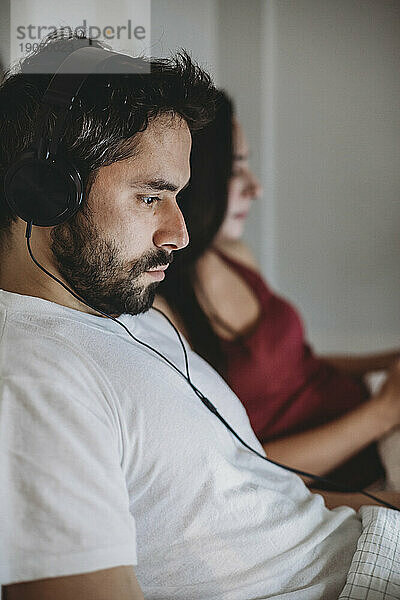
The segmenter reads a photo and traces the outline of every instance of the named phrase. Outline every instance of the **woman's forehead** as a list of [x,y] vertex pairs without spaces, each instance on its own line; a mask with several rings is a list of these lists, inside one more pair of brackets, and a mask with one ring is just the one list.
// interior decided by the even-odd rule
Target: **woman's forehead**
[[240,123],[235,116],[233,119],[233,142],[234,160],[247,160],[249,151],[247,141],[245,136],[244,131]]

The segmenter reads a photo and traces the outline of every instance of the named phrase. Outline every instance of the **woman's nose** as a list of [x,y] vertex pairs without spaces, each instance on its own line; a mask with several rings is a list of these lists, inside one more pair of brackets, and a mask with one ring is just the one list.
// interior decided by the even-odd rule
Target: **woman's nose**
[[262,187],[258,179],[250,169],[248,172],[248,176],[246,190],[246,195],[251,198],[255,199],[259,198],[262,194]]

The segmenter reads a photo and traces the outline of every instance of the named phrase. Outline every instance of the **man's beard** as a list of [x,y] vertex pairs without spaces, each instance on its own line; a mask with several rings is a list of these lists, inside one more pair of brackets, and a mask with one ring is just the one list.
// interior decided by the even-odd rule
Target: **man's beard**
[[51,233],[51,249],[59,272],[67,284],[87,303],[111,316],[117,316],[124,313],[135,315],[146,311],[152,306],[159,281],[146,285],[137,282],[142,273],[157,266],[169,264],[172,260],[172,255],[162,250],[149,251],[127,265],[119,257],[119,252],[115,242],[102,239],[86,211],[80,211],[72,220],[54,227]]

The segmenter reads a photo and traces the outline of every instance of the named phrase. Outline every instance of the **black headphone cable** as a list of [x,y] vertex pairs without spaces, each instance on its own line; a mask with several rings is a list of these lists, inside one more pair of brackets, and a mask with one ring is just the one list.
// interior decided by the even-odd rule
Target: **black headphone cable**
[[175,332],[182,348],[184,357],[186,374],[181,371],[176,365],[160,352],[156,349],[135,337],[124,324],[116,318],[92,306],[37,261],[32,252],[30,241],[32,230],[32,221],[27,224],[25,235],[27,242],[27,247],[29,255],[36,266],[52,279],[59,284],[75,298],[92,310],[113,321],[119,324],[134,341],[150,350],[157,355],[185,379],[194,392],[210,412],[214,414],[241,444],[257,456],[266,461],[274,465],[301,476],[309,478],[318,483],[327,484],[339,492],[350,493],[359,493],[393,510],[400,511],[400,508],[364,490],[360,490],[354,489],[346,484],[337,483],[326,478],[319,476],[282,464],[263,455],[246,443],[236,432],[218,411],[211,401],[194,385],[190,377],[188,357],[186,349],[180,333],[170,318],[159,309],[153,307],[153,309],[161,314],[167,321]]

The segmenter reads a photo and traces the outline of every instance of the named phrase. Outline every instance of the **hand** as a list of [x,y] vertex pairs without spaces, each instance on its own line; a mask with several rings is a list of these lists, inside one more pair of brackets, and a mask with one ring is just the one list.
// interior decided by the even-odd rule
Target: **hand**
[[384,409],[388,424],[388,430],[400,425],[400,360],[397,360],[388,372],[388,375],[386,380],[380,389],[376,396],[376,400],[380,403],[380,406]]

